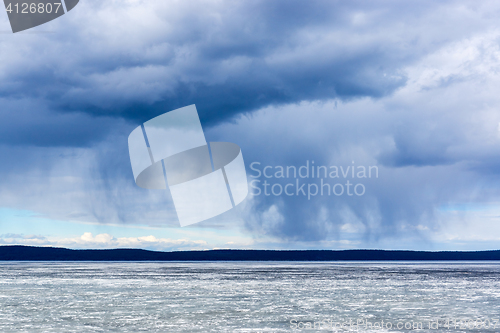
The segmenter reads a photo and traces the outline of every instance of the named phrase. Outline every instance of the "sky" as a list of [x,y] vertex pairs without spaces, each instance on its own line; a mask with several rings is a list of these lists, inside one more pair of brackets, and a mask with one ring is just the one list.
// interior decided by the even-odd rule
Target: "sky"
[[[58,19],[26,31],[12,34],[6,12],[0,9],[0,223],[0,243],[75,248],[107,248],[130,247],[164,251],[227,248],[262,249],[353,249],[475,250],[500,249],[500,29],[498,25],[499,1],[256,1],[81,0],[77,7]],[[181,228],[169,191],[141,189],[134,182],[126,140],[133,129],[155,116],[193,103],[197,108],[207,141],[234,142],[241,147],[251,192],[245,201],[232,210],[201,223]],[[278,171],[309,166],[309,177],[281,177]],[[312,165],[326,167],[329,177],[312,177]],[[327,195],[318,191],[325,182],[338,192]]]

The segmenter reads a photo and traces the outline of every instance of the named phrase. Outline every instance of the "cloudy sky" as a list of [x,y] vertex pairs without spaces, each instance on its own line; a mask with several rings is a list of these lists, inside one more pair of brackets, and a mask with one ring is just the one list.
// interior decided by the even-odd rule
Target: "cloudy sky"
[[[252,1],[82,0],[71,12],[53,21],[24,32],[12,34],[5,10],[0,12],[0,244],[54,245],[75,248],[135,247],[160,250],[231,248],[285,249],[330,249],[363,248],[441,250],[500,249],[500,3],[496,1],[308,1],[280,0]],[[159,114],[195,103],[208,141],[231,141],[241,146],[252,193],[235,209],[202,223],[180,228],[169,191],[147,190],[135,186],[128,153],[127,137],[134,128]],[[278,189],[290,184],[320,185],[321,178],[274,178],[279,167],[317,166],[363,169],[376,166],[377,176],[361,178],[339,172],[339,178],[323,179],[330,185],[345,188],[343,195],[264,195],[263,181]],[[363,189],[363,195],[348,195],[346,181]],[[258,173],[267,165],[270,178]]]

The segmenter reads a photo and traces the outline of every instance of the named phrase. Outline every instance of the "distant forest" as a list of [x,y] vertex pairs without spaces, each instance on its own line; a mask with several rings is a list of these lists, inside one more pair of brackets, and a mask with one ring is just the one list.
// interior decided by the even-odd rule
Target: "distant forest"
[[500,260],[500,250],[467,252],[457,252],[445,251],[437,252],[415,251],[358,250],[219,250],[162,252],[137,249],[76,250],[61,248],[22,246],[0,246],[0,261],[481,261]]

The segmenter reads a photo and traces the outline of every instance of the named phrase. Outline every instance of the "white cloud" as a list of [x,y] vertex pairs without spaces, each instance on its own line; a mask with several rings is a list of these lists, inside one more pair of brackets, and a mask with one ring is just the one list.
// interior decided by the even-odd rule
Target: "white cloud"
[[208,244],[205,240],[176,239],[158,238],[152,235],[137,237],[115,237],[106,233],[94,235],[89,232],[85,232],[81,237],[63,238],[35,236],[11,235],[0,235],[0,244],[9,245],[21,245],[44,246],[64,247],[76,249],[81,248],[103,249],[124,248],[132,248],[156,250],[161,251],[184,250],[201,250],[210,248]]

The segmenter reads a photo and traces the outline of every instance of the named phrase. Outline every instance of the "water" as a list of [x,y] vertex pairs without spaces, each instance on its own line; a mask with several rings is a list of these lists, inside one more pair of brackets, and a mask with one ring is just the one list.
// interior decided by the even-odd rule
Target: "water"
[[[0,332],[326,332],[330,331],[389,332],[500,332],[500,322],[493,329],[494,321],[500,319],[500,264],[488,263],[240,263],[215,262],[211,263],[26,263],[0,262]],[[360,326],[339,326],[350,320],[354,324],[359,320]],[[317,326],[322,320],[322,326],[315,329],[304,329],[315,322]],[[476,329],[473,323],[464,320],[477,320]],[[452,329],[445,327],[447,320]],[[488,318],[490,329],[485,327]]]

